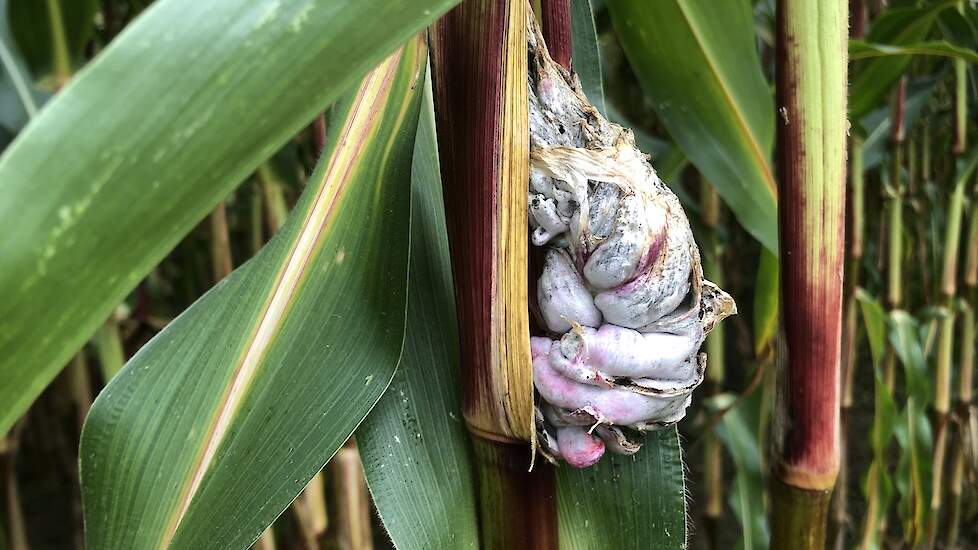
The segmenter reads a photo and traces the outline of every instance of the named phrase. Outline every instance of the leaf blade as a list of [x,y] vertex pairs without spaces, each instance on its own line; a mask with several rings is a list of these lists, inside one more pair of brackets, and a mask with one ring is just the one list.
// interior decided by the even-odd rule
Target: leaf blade
[[195,548],[208,546],[243,547],[254,541],[348,437],[388,387],[403,341],[407,254],[407,185],[398,183],[411,158],[419,94],[413,90],[423,65],[424,47],[418,38],[371,73],[354,97],[334,108],[339,128],[288,223],[258,255],[221,282],[145,346],[113,380],[93,406],[82,435],[81,473],[90,548]]
[[[131,289],[231,189],[350,84],[456,1],[433,0],[393,5],[383,18],[373,17],[381,0],[324,2],[303,0],[257,3],[240,0],[204,4],[193,0],[162,0],[147,10],[50,102],[0,158],[0,229],[6,237],[0,244],[0,288],[13,289],[0,307],[0,377],[9,382],[0,387],[0,434],[4,432]],[[46,200],[35,200],[39,190]]]
[[773,141],[773,103],[770,92],[762,74],[756,50],[749,2],[738,1],[718,3],[699,0],[675,0],[653,3],[631,0],[607,4],[626,54],[663,124],[700,172],[712,183],[743,226],[769,250],[777,251],[776,187],[769,159]]
[[560,549],[595,550],[610,548],[685,548],[687,535],[685,522],[686,508],[681,446],[676,428],[672,427],[648,433],[641,451],[630,457],[615,455],[607,456],[594,466],[585,469],[557,468],[557,503]]
[[957,46],[945,41],[927,41],[901,45],[893,45],[872,43],[856,40],[850,40],[849,49],[850,59],[855,60],[892,56],[915,55],[924,55],[945,57],[959,59],[972,63],[978,63],[978,52],[970,49]]
[[458,339],[451,272],[429,77],[426,84],[412,168],[412,247],[409,281],[408,316],[404,350],[391,386],[357,432],[357,440],[367,480],[375,505],[389,536],[397,548],[479,548],[473,466],[468,448],[468,436],[461,413]]

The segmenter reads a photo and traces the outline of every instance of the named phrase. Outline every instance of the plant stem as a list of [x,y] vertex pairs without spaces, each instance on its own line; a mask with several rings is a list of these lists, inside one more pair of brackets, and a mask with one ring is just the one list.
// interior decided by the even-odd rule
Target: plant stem
[[258,253],[264,244],[263,217],[263,190],[259,181],[254,187],[252,191],[250,207],[249,211],[250,215],[249,236],[250,252],[252,256]]
[[978,340],[976,329],[976,308],[978,308],[978,201],[978,184],[972,194],[972,200],[970,220],[966,241],[966,253],[962,280],[964,288],[963,294],[964,300],[961,315],[961,337],[958,392],[959,432],[955,438],[951,478],[949,489],[951,501],[944,541],[946,547],[951,548],[956,544],[960,525],[963,485],[966,463],[965,446],[973,435],[968,433],[969,429],[973,422],[974,409],[972,405],[975,363],[975,344]]
[[230,244],[230,239],[225,202],[220,202],[209,216],[210,226],[210,248],[213,279],[215,283],[220,281],[231,273],[233,269],[233,262]]
[[85,350],[81,349],[75,356],[67,369],[67,375],[70,390],[75,407],[79,433],[79,435],[85,419],[92,402],[92,392],[88,369],[87,361],[85,357]]
[[255,550],[276,550],[276,546],[273,528],[270,525],[262,534],[252,547]]
[[125,364],[125,358],[117,311],[114,311],[97,331],[92,341],[94,345],[104,380],[107,384]]
[[[538,495],[552,493],[553,479],[543,464],[528,473],[533,450],[524,444],[536,440],[529,344],[528,236],[527,205],[529,158],[527,26],[530,16],[526,0],[466,0],[437,21],[429,32],[434,99],[445,206],[460,331],[463,414],[473,442],[479,477],[480,519],[484,545],[489,548],[518,548],[539,549],[555,547],[556,537],[540,537],[539,532],[556,533],[553,499],[539,501]],[[496,541],[523,541],[519,545],[499,546]]]
[[552,58],[563,67],[571,70],[572,43],[571,24],[570,0],[541,0],[542,29],[545,41]]
[[[704,513],[708,542],[713,549],[718,547],[719,524],[723,514],[723,486],[722,469],[723,463],[722,446],[713,426],[705,433],[704,450],[704,482],[707,494]],[[717,238],[721,206],[719,196],[711,184],[701,177],[700,192],[703,222],[705,229],[701,239],[704,275],[723,288],[722,250]],[[706,339],[706,351],[710,367],[706,372],[707,391],[709,395],[717,395],[722,391],[725,376],[724,325],[718,324]]]
[[[326,506],[325,485],[325,477],[322,471],[313,477],[293,504],[299,526],[306,544],[310,549],[315,550],[319,548],[319,544],[323,539],[328,527],[328,518]],[[343,495],[338,501],[347,502],[361,497],[357,496]],[[359,486],[355,488],[358,493],[366,491],[366,486]]]
[[67,38],[64,26],[64,21],[59,0],[47,0],[47,9],[52,40],[53,64],[55,79],[55,89],[60,89],[69,81],[72,75],[71,60],[67,42]]
[[[904,118],[906,79],[900,79],[894,101],[892,118],[895,121],[891,131],[891,139],[890,191],[887,195],[887,277],[887,305],[890,313],[902,307],[903,299],[903,225],[904,189],[902,171],[902,159],[904,135],[903,122]],[[887,346],[884,369],[884,380],[889,391],[894,392],[896,367],[896,356],[891,346]]]
[[554,468],[548,464],[537,464],[532,472],[527,471],[527,448],[523,445],[502,443],[475,437],[473,443],[477,463],[480,492],[480,520],[483,547],[489,549],[540,549],[557,548]]
[[777,5],[777,104],[782,115],[777,121],[780,240],[784,339],[786,344],[779,382],[783,398],[775,415],[772,548],[798,550],[825,547],[825,527],[831,491],[837,477],[839,461],[839,402],[842,281],[844,263],[848,12],[845,0],[778,0]]
[[353,441],[349,440],[333,457],[327,466],[332,484],[335,509],[331,540],[334,545],[343,550],[368,550],[372,549],[369,497],[359,453]]
[[260,182],[264,195],[267,212],[269,229],[269,233],[273,235],[278,231],[285,222],[288,215],[288,206],[286,202],[282,183],[279,177],[269,163],[265,163],[258,167],[256,174]]
[[29,550],[25,520],[21,507],[21,500],[18,492],[16,474],[16,456],[20,432],[23,426],[23,419],[6,436],[0,439],[0,488],[2,488],[2,502],[0,506],[4,511],[5,542],[8,550]]
[[[957,155],[964,154],[966,147],[967,117],[968,113],[967,96],[967,62],[963,59],[954,58],[953,63],[955,78],[955,101],[954,124],[954,140],[952,148],[952,152]],[[957,8],[960,13],[964,14],[965,0],[958,0]]]
[[859,283],[860,267],[863,253],[864,227],[864,205],[863,138],[854,135],[850,141],[849,173],[850,179],[848,210],[850,214],[850,228],[848,238],[848,253],[844,292],[844,316],[841,365],[843,378],[840,417],[840,468],[833,501],[833,518],[835,525],[835,549],[842,550],[845,546],[845,537],[849,521],[847,510],[849,468],[847,458],[847,439],[848,417],[853,404],[853,384],[858,355],[857,344],[859,319],[858,314],[858,306],[855,296]]
[[[957,174],[948,206],[944,240],[944,252],[941,282],[941,294],[944,305],[945,315],[940,322],[940,337],[935,378],[935,398],[934,402],[935,440],[932,467],[930,513],[927,520],[926,537],[928,547],[932,547],[936,541],[940,513],[943,501],[944,471],[951,404],[952,363],[954,330],[956,312],[955,301],[957,286],[959,252],[966,190],[969,174]],[[965,130],[962,122],[960,130],[956,128],[954,151],[958,157],[964,152]],[[967,103],[960,100],[965,91],[959,86],[959,98],[955,112],[957,118],[967,118]],[[955,74],[959,83],[964,80],[965,74]]]
[[[902,170],[903,141],[905,136],[903,125],[905,106],[905,80],[900,80],[895,94],[891,118],[895,121],[891,129],[890,142],[891,159],[889,188],[886,194],[887,297],[886,302],[889,315],[901,308],[903,296],[903,265],[903,202],[904,190]],[[877,546],[879,536],[884,530],[887,512],[881,493],[880,472],[887,468],[885,457],[874,451],[874,457],[869,469],[867,483],[868,500],[860,548],[871,548]],[[894,349],[888,345],[884,356],[883,375],[884,384],[889,392],[894,392],[897,358]],[[877,401],[874,405],[873,426],[875,434],[882,431],[879,424],[882,420],[881,405]],[[888,442],[874,442],[874,449],[887,446]]]

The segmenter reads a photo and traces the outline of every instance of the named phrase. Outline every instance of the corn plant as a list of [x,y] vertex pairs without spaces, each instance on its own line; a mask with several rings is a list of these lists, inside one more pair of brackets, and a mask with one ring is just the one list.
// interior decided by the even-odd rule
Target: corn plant
[[978,11],[969,1],[403,0],[0,0],[0,548],[658,548],[823,548],[964,545],[973,542],[978,420],[973,403],[978,215],[974,148]]

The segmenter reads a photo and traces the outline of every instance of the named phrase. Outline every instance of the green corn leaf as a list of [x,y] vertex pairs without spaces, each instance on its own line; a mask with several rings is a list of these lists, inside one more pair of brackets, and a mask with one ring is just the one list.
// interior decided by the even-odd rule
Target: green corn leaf
[[[860,119],[878,105],[894,84],[904,73],[911,60],[909,54],[868,59],[855,63],[850,80],[849,106],[850,118]],[[888,9],[874,20],[865,41],[872,44],[884,44],[894,47],[898,47],[923,42],[929,33],[938,14],[942,11],[956,4],[956,0],[944,0],[922,7],[898,7]]]
[[90,549],[211,548],[247,548],[296,496],[355,429],[390,384],[402,346],[405,322],[410,190],[408,178],[417,124],[425,50],[423,39],[417,37],[371,72],[356,92],[331,110],[333,135],[297,206],[278,234],[258,254],[207,293],[140,350],[102,392],[91,409],[82,434],[80,464],[87,544]]
[[83,55],[86,44],[95,30],[95,17],[98,7],[98,0],[7,0],[7,14],[16,44],[37,81],[44,81],[47,88],[57,88],[67,80],[75,69],[83,64]]
[[369,488],[388,534],[398,548],[479,548],[474,472],[468,447],[468,436],[461,412],[458,337],[433,111],[429,80],[426,84],[412,168],[412,227],[407,323],[404,350],[391,386],[357,432],[357,440]]
[[879,367],[882,363],[887,334],[886,314],[881,304],[863,289],[859,288],[856,292],[855,296],[859,303],[866,332],[869,343],[873,365]]
[[[927,375],[927,367],[924,355],[923,346],[919,332],[919,323],[910,314],[902,310],[895,310],[890,313],[889,326],[889,341],[905,370],[905,377],[907,392],[911,395],[924,400],[928,400],[930,393],[930,387]],[[922,406],[924,402],[917,403]]]
[[777,331],[780,294],[780,267],[778,258],[774,253],[762,248],[757,274],[753,306],[753,323],[754,349],[756,357],[764,357],[766,349],[773,346],[773,339]]
[[978,63],[978,52],[970,49],[957,46],[945,41],[929,41],[903,45],[901,46],[870,43],[858,40],[849,40],[849,55],[851,60],[867,59],[891,56],[922,55],[945,57],[962,59],[971,63]]
[[380,0],[284,0],[261,2],[246,0],[159,0],[146,10],[60,92],[4,152],[0,164],[0,287],[5,291],[0,310],[0,435],[13,423],[126,295],[221,199],[328,104],[398,46],[456,2],[452,0],[417,0],[409,3]]
[[918,539],[924,530],[930,508],[932,444],[931,428],[926,412],[926,407],[931,398],[931,393],[919,324],[908,312],[897,310],[890,313],[889,341],[904,368],[904,376],[906,391],[905,407],[898,416],[900,420],[894,428],[894,434],[903,451],[897,470],[895,483],[901,495],[898,510],[903,520],[905,532],[917,532]]
[[602,77],[601,60],[593,14],[590,0],[570,0],[572,32],[572,66],[575,72],[579,75],[584,92],[590,101],[602,114],[606,114]]
[[645,0],[622,0],[606,4],[624,50],[660,120],[693,164],[715,188],[742,225],[770,251],[777,253],[776,185],[770,162],[774,133],[774,108],[770,91],[762,73],[756,48],[750,1],[744,0],[667,0],[652,2]]
[[[748,550],[762,550],[768,548],[770,536],[764,502],[765,488],[758,429],[762,412],[763,392],[756,392],[741,403],[726,411],[716,429],[717,434],[734,463],[735,475],[730,491],[729,502],[741,525],[741,539],[738,547]],[[735,404],[737,396],[727,393],[711,397],[704,405],[714,414]]]
[[636,548],[681,549],[687,546],[685,489],[681,447],[676,427],[671,427],[647,434],[642,450],[630,457],[608,454],[593,467],[576,469],[563,465],[557,469],[557,505],[560,548],[564,550],[602,550],[610,548]]

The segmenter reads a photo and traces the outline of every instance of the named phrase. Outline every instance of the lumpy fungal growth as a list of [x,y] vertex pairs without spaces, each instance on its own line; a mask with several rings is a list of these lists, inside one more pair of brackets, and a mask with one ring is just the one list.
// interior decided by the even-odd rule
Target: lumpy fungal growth
[[578,79],[551,60],[533,21],[529,35],[529,111],[531,154],[528,208],[532,244],[542,248],[543,267],[536,284],[536,318],[547,336],[531,337],[534,380],[539,397],[537,420],[541,453],[553,460],[560,458],[576,468],[595,464],[606,451],[631,455],[640,449],[637,437],[642,432],[670,425],[683,418],[694,388],[703,380],[707,357],[697,351],[715,323],[736,312],[734,301],[714,284],[704,280],[698,250],[679,200],[656,174],[647,157],[636,148],[632,132],[604,119],[583,95]]

